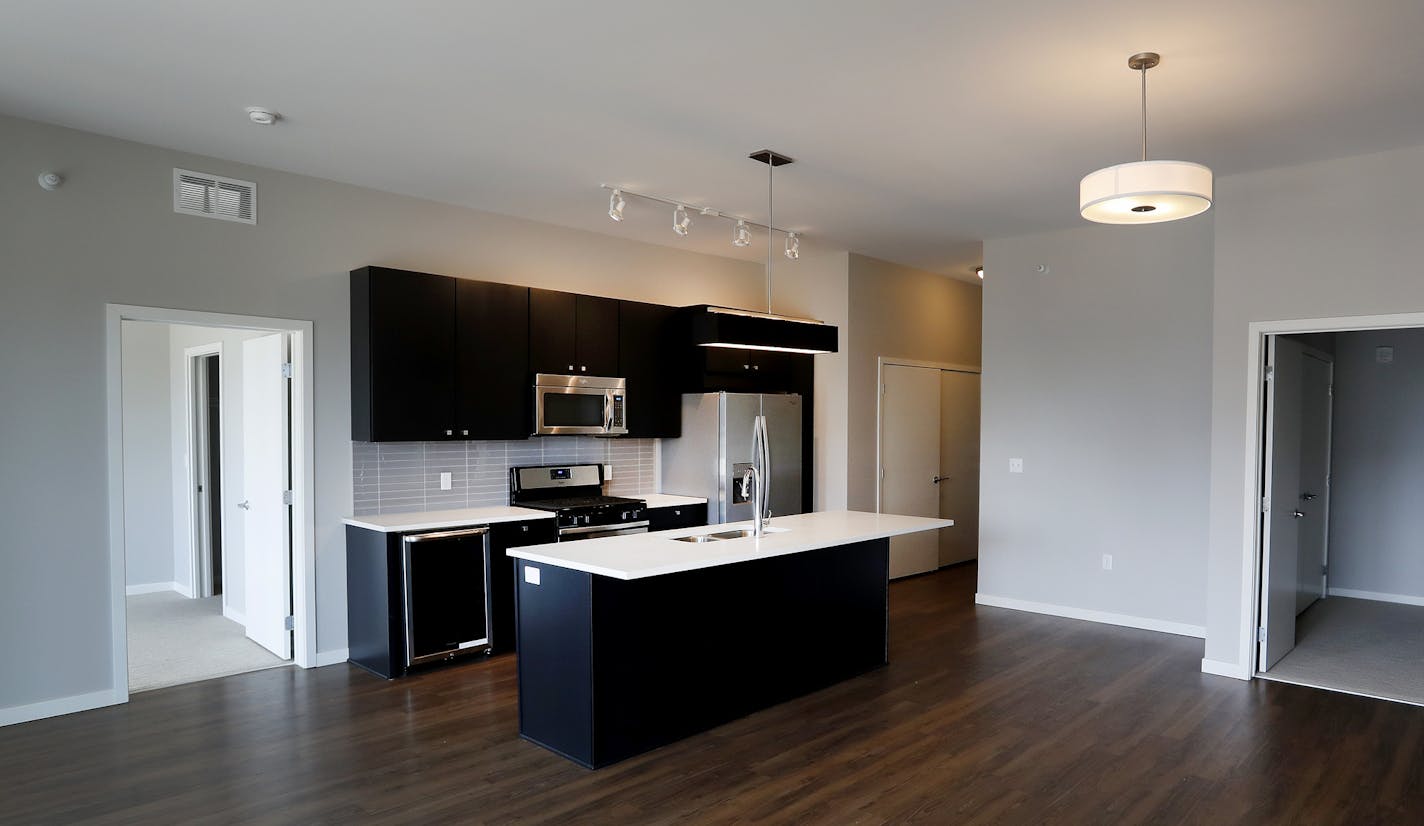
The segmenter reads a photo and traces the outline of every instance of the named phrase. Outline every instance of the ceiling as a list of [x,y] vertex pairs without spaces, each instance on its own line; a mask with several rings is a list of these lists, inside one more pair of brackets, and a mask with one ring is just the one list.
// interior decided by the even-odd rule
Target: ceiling
[[[744,156],[766,146],[798,159],[777,174],[777,223],[821,243],[965,278],[977,260],[982,239],[1078,225],[1076,181],[1095,167],[1136,159],[1138,80],[1125,61],[1136,50],[1159,50],[1163,64],[1149,74],[1150,155],[1203,162],[1220,175],[1424,143],[1423,3],[1413,0],[1196,0],[1190,3],[1125,3],[1118,0],[962,0],[715,2],[434,2],[250,0],[234,3],[0,0],[0,112],[169,147],[584,229],[724,255],[757,258],[765,247],[733,248],[730,226],[697,216],[687,239],[672,234],[670,209],[630,200],[624,223],[609,222],[604,181],[765,220],[765,168]],[[271,106],[287,118],[271,129],[248,124],[243,107]]]

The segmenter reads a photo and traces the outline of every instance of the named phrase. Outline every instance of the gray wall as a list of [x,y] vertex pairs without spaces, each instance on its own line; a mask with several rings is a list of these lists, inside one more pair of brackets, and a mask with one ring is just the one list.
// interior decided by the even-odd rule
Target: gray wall
[[[1211,379],[1210,371],[1212,219],[1209,215],[1169,225],[1140,227],[1086,226],[1072,230],[985,242],[985,253],[979,590],[981,594],[1192,626],[1203,625]],[[1025,460],[1022,475],[1007,472],[1011,456]],[[1114,570],[1102,570],[1101,555],[1114,555]]]
[[[170,438],[170,332],[165,325],[125,321],[121,331],[121,348],[124,472],[124,537],[126,553],[125,582],[129,586],[171,583],[174,579],[174,514]],[[7,438],[21,436],[7,428]],[[91,465],[90,474],[102,475]]]
[[1248,523],[1246,490],[1251,478],[1246,463],[1254,453],[1255,426],[1247,417],[1249,322],[1424,311],[1424,277],[1419,276],[1424,254],[1424,204],[1418,194],[1424,187],[1424,146],[1394,151],[1221,178],[1216,185],[1213,315],[1211,493],[1206,658],[1244,676],[1247,660],[1242,638],[1252,565],[1245,549]]
[[847,351],[847,383],[849,403],[848,499],[850,508],[867,511],[875,510],[877,427],[877,361],[882,356],[974,366],[981,364],[981,286],[933,273],[856,254],[849,255],[849,325],[844,344]]
[[[317,648],[328,653],[345,648],[344,547],[341,519],[352,510],[349,367],[348,271],[369,263],[671,304],[714,303],[755,307],[764,294],[760,265],[567,229],[196,156],[12,118],[0,120],[0,245],[6,259],[0,287],[0,386],[25,390],[0,394],[0,521],[7,527],[0,562],[0,652],[6,663],[23,663],[0,679],[0,709],[112,689],[107,497],[105,472],[104,304],[114,303],[311,320],[315,328]],[[175,165],[258,182],[260,224],[253,226],[175,215],[171,207],[171,170]],[[33,183],[36,173],[53,168],[68,178],[61,190],[47,193]],[[601,208],[593,190],[590,209]]]
[[[1344,333],[1336,336],[1332,446],[1329,566],[1331,588],[1424,598],[1424,477],[1424,345],[1424,329]],[[1376,364],[1376,346],[1393,346],[1394,362]]]

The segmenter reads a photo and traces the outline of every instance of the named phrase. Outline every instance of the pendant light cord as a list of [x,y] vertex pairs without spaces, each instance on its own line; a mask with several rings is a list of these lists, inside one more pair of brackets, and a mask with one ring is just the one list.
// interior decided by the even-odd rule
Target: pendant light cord
[[1147,92],[1146,88],[1147,66],[1143,65],[1140,69],[1141,77],[1141,160],[1146,162],[1147,134]]
[[773,185],[775,162],[775,157],[768,158],[768,233],[766,271],[767,314],[772,314],[772,279],[773,257],[772,249],[774,237],[774,210]]

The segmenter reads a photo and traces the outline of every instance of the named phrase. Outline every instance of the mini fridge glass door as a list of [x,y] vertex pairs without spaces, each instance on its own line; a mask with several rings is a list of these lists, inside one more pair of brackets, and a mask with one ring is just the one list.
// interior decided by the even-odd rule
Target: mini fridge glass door
[[484,653],[490,649],[489,560],[490,548],[487,527],[404,536],[403,542],[403,598],[406,649],[405,664],[409,666],[470,653]]

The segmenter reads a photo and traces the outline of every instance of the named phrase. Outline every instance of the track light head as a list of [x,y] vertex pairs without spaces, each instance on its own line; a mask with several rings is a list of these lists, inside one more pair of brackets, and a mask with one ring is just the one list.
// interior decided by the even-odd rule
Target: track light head
[[733,242],[735,247],[748,247],[751,243],[751,237],[749,229],[743,219],[738,219],[735,226]]
[[786,238],[784,255],[787,259],[794,260],[799,259],[799,239],[796,232],[789,232]]
[[608,214],[611,219],[616,222],[621,222],[624,217],[624,211],[626,204],[620,189],[614,189],[611,194],[609,204]]
[[674,210],[673,219],[673,231],[680,236],[688,236],[692,222],[690,216],[684,206],[680,205]]
[[980,280],[984,280],[984,266],[977,266],[974,271],[977,276]]

